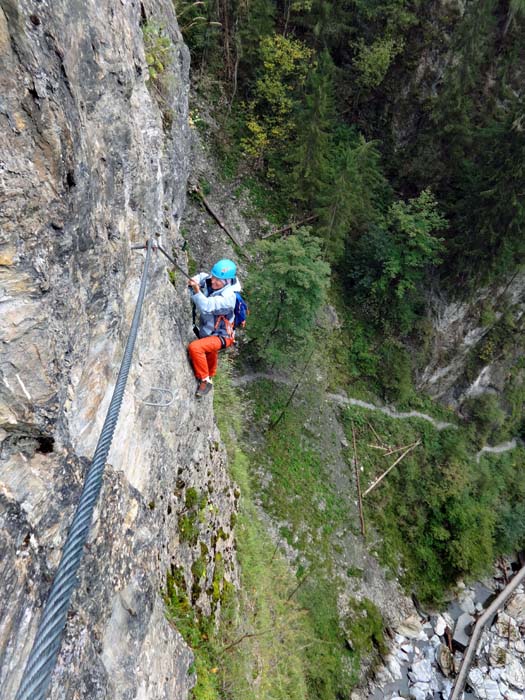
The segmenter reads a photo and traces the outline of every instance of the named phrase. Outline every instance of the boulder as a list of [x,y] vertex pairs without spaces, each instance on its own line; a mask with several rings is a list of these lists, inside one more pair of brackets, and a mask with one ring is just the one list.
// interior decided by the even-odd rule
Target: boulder
[[497,635],[509,642],[515,642],[520,641],[521,637],[517,622],[505,612],[501,612],[498,616],[496,623],[491,629],[495,631]]
[[525,642],[523,639],[519,639],[521,640],[516,641],[513,648],[515,653],[518,655],[525,655]]
[[416,683],[409,688],[409,697],[415,700],[426,700],[427,698],[431,698],[433,694],[428,684],[420,683]]
[[410,680],[414,683],[429,683],[432,679],[432,668],[431,664],[429,660],[424,658],[412,664],[411,668],[408,673]]
[[381,666],[376,672],[375,677],[375,681],[379,687],[383,687],[388,684],[393,682],[393,678],[390,672],[387,667]]
[[394,655],[390,654],[386,659],[386,664],[389,671],[391,675],[394,680],[401,680],[402,676],[401,666],[399,662]]
[[468,682],[474,691],[475,695],[482,700],[502,700],[503,697],[499,689],[498,683],[490,678],[478,668],[474,667],[469,671],[468,678]]
[[502,694],[505,700],[523,700],[524,694],[521,692],[508,687],[501,683],[500,683],[499,687]]
[[437,650],[436,655],[436,660],[442,672],[445,677],[449,677],[454,671],[454,663],[453,656],[449,649],[445,644],[441,644]]
[[441,690],[441,694],[442,698],[449,698],[452,691],[453,685],[453,681],[450,679],[443,679],[441,685],[442,686]]
[[489,676],[492,680],[499,681],[502,676],[503,671],[503,667],[490,667],[489,670]]
[[474,601],[474,592],[469,589],[467,589],[461,597],[459,601],[459,607],[465,612],[471,615],[474,615],[476,609]]
[[397,658],[401,663],[405,664],[409,663],[410,659],[410,655],[405,650],[405,648],[399,648],[401,649],[397,649],[395,653]]
[[433,627],[436,635],[443,636],[445,632],[445,628],[447,627],[447,623],[442,615],[438,615],[435,619],[433,623]]
[[472,623],[474,621],[472,616],[465,612],[457,620],[453,635],[453,641],[460,649],[464,650],[467,646],[470,639]]
[[463,658],[463,654],[460,652],[455,652],[453,656],[453,663],[454,673],[457,675],[459,672],[462,664]]
[[522,664],[513,656],[509,654],[507,657],[506,663],[501,673],[501,679],[511,686],[520,690],[525,690],[525,670]]
[[506,613],[515,620],[519,624],[525,623],[525,593],[519,592],[512,599],[506,607]]
[[499,641],[495,641],[490,645],[489,654],[489,662],[492,667],[504,667],[507,661],[507,649],[503,647]]
[[440,638],[436,635],[433,635],[430,639],[429,641],[433,648],[437,648],[441,643],[441,642]]
[[454,620],[451,615],[447,612],[442,612],[441,616],[445,622],[447,627],[448,627],[452,630],[454,627]]
[[397,633],[406,637],[410,639],[419,638],[423,631],[423,627],[420,620],[418,615],[414,614],[408,617],[401,623],[397,629]]

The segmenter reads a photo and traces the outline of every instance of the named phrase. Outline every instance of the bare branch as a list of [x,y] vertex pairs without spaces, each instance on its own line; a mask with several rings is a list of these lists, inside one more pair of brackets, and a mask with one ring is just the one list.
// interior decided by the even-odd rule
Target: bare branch
[[412,450],[422,442],[419,439],[418,441],[409,446],[401,456],[381,475],[375,480],[363,494],[363,498],[365,496],[377,486],[396,465]]

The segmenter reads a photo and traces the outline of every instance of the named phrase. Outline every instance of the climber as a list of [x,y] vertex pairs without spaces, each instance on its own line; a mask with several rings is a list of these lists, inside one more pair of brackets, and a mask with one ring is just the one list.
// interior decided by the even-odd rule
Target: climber
[[210,273],[201,273],[192,278],[188,283],[193,292],[191,299],[200,317],[200,321],[197,333],[199,338],[190,343],[188,350],[194,373],[198,381],[195,397],[200,398],[206,395],[212,388],[212,379],[216,372],[219,351],[232,345],[234,341],[233,325],[236,300],[235,292],[241,289],[240,284],[236,277],[236,266],[234,262],[228,259],[221,259],[212,268]]

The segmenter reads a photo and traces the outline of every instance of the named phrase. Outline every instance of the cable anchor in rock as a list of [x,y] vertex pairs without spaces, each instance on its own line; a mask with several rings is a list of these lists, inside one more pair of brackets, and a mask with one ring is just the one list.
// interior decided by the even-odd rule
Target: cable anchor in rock
[[152,406],[163,407],[167,407],[171,405],[175,399],[175,395],[171,390],[158,387],[151,387],[149,392],[159,392],[162,394],[168,394],[167,400],[163,402],[154,402],[139,398],[138,400],[147,405]]
[[[165,249],[161,246],[160,241],[160,234],[156,232],[157,241],[152,240],[152,248],[159,251],[170,261],[173,266],[183,274],[186,279],[191,280],[191,276],[179,265],[173,257],[169,255]],[[140,250],[146,248],[146,246],[141,244],[136,245],[132,245],[130,249],[136,250]]]

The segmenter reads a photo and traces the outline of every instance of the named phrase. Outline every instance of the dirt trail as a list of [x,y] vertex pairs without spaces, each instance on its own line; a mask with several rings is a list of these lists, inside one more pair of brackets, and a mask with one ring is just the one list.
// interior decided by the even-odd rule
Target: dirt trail
[[[329,393],[325,395],[326,399],[342,405],[354,405],[370,410],[382,412],[392,418],[399,419],[419,418],[428,421],[438,430],[442,430],[449,427],[456,427],[451,423],[437,420],[427,414],[416,411],[400,412],[387,406],[379,406],[359,399],[348,397],[342,394],[335,394]],[[249,373],[234,379],[234,384],[239,385],[246,384],[261,379],[266,379],[276,382],[291,385],[295,385],[294,381],[282,375],[270,373],[261,373]]]
[[[429,422],[439,431],[443,430],[450,427],[457,427],[452,423],[438,420],[427,414],[414,410],[403,412],[387,406],[379,406],[356,398],[348,397],[342,394],[327,393],[324,398],[340,405],[355,405],[369,410],[381,412],[390,417],[396,419],[402,419],[419,418]],[[237,385],[243,385],[261,379],[267,379],[271,381],[291,385],[295,385],[295,381],[284,376],[274,373],[248,373],[240,377],[236,377],[233,383]],[[476,455],[476,459],[478,462],[480,458],[484,453],[498,454],[515,449],[520,444],[524,444],[521,440],[515,438],[499,445],[493,446],[487,445],[480,449]]]

